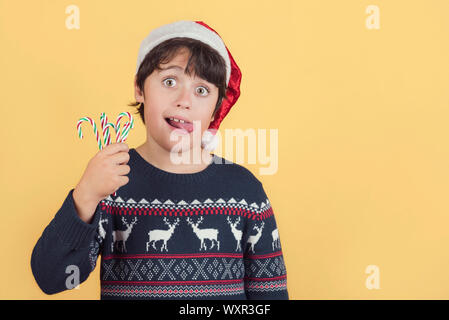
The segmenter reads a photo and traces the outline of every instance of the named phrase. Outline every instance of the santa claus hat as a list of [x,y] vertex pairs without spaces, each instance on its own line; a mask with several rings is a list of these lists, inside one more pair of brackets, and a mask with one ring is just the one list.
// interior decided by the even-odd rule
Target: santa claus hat
[[138,55],[136,72],[137,73],[141,64],[148,53],[156,46],[166,40],[177,37],[185,37],[198,40],[207,44],[217,51],[223,58],[226,64],[226,82],[227,86],[226,93],[226,99],[223,99],[221,106],[215,115],[214,119],[210,124],[208,130],[205,131],[202,138],[202,146],[207,150],[211,151],[215,149],[218,143],[218,139],[215,135],[219,127],[221,122],[238,99],[240,92],[241,72],[223,41],[216,31],[202,21],[179,21],[161,26],[151,31],[150,33],[141,43]]

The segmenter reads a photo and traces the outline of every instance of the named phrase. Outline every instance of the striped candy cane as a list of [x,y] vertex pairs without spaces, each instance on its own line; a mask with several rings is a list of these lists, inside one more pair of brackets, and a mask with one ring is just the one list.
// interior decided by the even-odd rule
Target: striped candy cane
[[[127,138],[130,129],[134,127],[134,121],[132,115],[128,112],[123,112],[121,113],[120,113],[117,119],[115,128],[116,130],[116,142],[124,142]],[[124,116],[128,116],[129,121],[125,123],[123,127],[122,132],[120,132],[120,122],[121,120]],[[114,195],[115,197],[115,192]]]
[[108,118],[106,114],[105,113],[101,113],[100,119],[101,123],[101,126],[103,134],[104,142],[104,146],[111,144],[111,139],[109,129],[110,126],[115,132],[115,125],[112,123],[108,123]]
[[105,113],[103,111],[100,116],[100,120],[101,128],[104,140],[104,142],[103,142],[106,147],[107,143],[107,135],[106,131],[109,131],[109,129],[106,130],[105,126],[107,122],[107,117]]
[[77,124],[77,129],[80,140],[81,138],[82,140],[83,136],[81,129],[81,124],[84,122],[89,122],[93,127],[94,133],[96,137],[97,142],[100,150],[102,149],[102,145],[97,128],[95,123],[91,118],[87,117],[82,117],[84,118],[80,118]]
[[111,127],[114,132],[115,130],[115,125],[112,123],[108,123],[106,124],[107,138],[107,145],[110,145],[111,143],[111,139],[109,131],[109,127]]
[[128,136],[129,132],[129,131],[131,127],[131,126],[130,122],[126,122],[123,127],[123,131],[121,132],[120,141],[121,142],[127,141],[126,140]]
[[[109,129],[110,127],[116,131],[116,142],[123,142],[127,139],[130,129],[134,127],[134,121],[132,115],[128,112],[124,112],[120,113],[117,119],[116,126],[112,123],[108,123],[107,115],[103,112],[100,116],[101,128],[104,141],[104,146],[111,144],[111,141]],[[80,140],[83,136],[81,129],[81,124],[84,122],[88,122],[92,125],[100,151],[103,147],[95,122],[89,117],[80,118],[77,124],[77,129]],[[126,116],[130,120],[125,123],[123,127],[122,132],[120,132],[120,123],[121,119]],[[116,196],[116,192],[114,192],[113,196]]]
[[[134,127],[134,120],[132,116],[129,112],[123,112],[119,114],[119,115],[116,122],[116,142],[124,142],[127,138],[130,129]],[[121,133],[120,131],[120,123],[121,119],[126,116],[127,118],[128,116],[129,121],[125,123],[124,127],[123,128]]]

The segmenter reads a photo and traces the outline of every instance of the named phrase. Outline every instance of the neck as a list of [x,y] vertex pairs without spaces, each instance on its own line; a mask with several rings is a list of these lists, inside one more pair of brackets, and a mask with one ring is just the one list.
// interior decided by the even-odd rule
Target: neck
[[[147,141],[143,144],[136,148],[136,151],[148,162],[154,166],[162,170],[173,173],[194,173],[202,171],[209,165],[212,160],[212,155],[207,151],[201,148],[201,146],[190,149],[186,152],[190,156],[186,158],[189,159],[188,163],[174,163],[171,159],[171,152],[163,148],[152,139],[147,138]],[[177,155],[181,158],[181,152]],[[194,161],[194,159],[199,159],[199,161]]]

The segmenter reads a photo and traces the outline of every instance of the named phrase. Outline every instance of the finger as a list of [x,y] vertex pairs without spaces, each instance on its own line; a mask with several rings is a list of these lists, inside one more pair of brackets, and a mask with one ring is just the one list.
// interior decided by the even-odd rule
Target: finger
[[124,175],[126,176],[119,176],[119,180],[120,186],[126,185],[129,181],[129,180],[128,176]]
[[129,150],[129,146],[125,143],[121,142],[123,143],[114,143],[109,145],[104,148],[103,149],[103,153],[106,155],[112,155],[119,152],[128,152]]
[[130,166],[125,164],[126,165],[122,165],[118,166],[117,173],[119,175],[125,175],[129,174],[130,170]]
[[115,164],[124,164],[128,163],[130,157],[128,152],[120,152],[115,154],[111,156],[110,155],[111,161]]

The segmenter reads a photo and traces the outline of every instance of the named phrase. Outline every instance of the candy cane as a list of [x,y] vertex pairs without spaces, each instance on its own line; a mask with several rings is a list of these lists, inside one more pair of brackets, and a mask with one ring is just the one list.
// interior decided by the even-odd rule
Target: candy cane
[[107,145],[107,135],[105,126],[107,122],[107,117],[105,113],[103,111],[100,116],[100,120],[101,128],[104,140],[104,145]]
[[111,138],[109,132],[109,127],[113,127],[112,128],[115,132],[115,125],[112,123],[108,123],[106,124],[107,138],[107,145],[110,145],[111,143]]
[[[116,124],[115,126],[113,123],[108,123],[108,119],[105,113],[101,113],[100,118],[102,134],[104,139],[104,146],[110,145],[111,141],[109,130],[110,127],[116,131],[116,142],[122,142],[126,140],[128,136],[130,129],[134,127],[134,121],[132,115],[128,112],[123,112],[119,114]],[[92,125],[100,151],[103,147],[95,122],[89,117],[80,118],[77,124],[77,130],[80,139],[84,138],[81,129],[81,124],[84,122],[88,122]],[[125,123],[123,127],[122,132],[120,132],[120,120],[125,116],[129,117],[129,121]],[[116,192],[114,192],[113,196],[116,196]]]
[[[115,132],[115,125],[112,123],[108,123],[108,119],[106,114],[103,112],[100,117],[101,121],[102,131],[103,131],[104,145],[107,146],[111,144],[111,140],[110,136],[109,127],[113,127],[112,128]],[[113,196],[116,196],[116,192],[115,193],[114,191]]]
[[[116,132],[116,142],[124,142],[127,138],[130,129],[134,127],[134,121],[132,115],[128,112],[123,112],[121,113],[120,113],[117,119],[115,128]],[[126,122],[123,127],[122,132],[120,132],[120,122],[121,120],[124,116],[128,117],[130,121]],[[114,196],[116,196],[116,194],[114,191]]]
[[[119,115],[116,122],[116,130],[117,134],[116,138],[116,142],[120,142],[125,141],[129,132],[129,129],[134,127],[134,121],[132,115],[128,112],[123,112],[119,114]],[[121,133],[120,132],[120,123],[121,119],[125,116],[126,116],[128,117],[130,121],[126,123],[125,124],[123,129]]]
[[127,139],[131,125],[130,122],[126,122],[124,125],[123,130],[121,134],[120,139],[120,140],[118,141],[123,142]]
[[101,121],[101,126],[103,134],[104,141],[104,145],[106,146],[110,144],[111,144],[111,140],[110,136],[109,127],[112,127],[114,131],[115,129],[115,125],[112,123],[108,123],[108,119],[106,114],[105,113],[101,113],[100,119]]
[[[123,112],[119,114],[119,115],[116,122],[116,142],[122,142],[126,140],[129,133],[129,130],[134,127],[134,120],[132,116],[129,112]],[[125,123],[124,127],[123,128],[121,133],[120,131],[120,123],[121,119],[125,116],[128,117],[129,121]]]
[[100,150],[102,149],[102,145],[97,128],[95,123],[91,118],[87,117],[82,117],[84,118],[80,118],[77,124],[77,128],[79,137],[81,140],[83,137],[83,135],[81,130],[81,126],[82,122],[89,122],[93,127],[94,133],[96,137],[97,142]]

